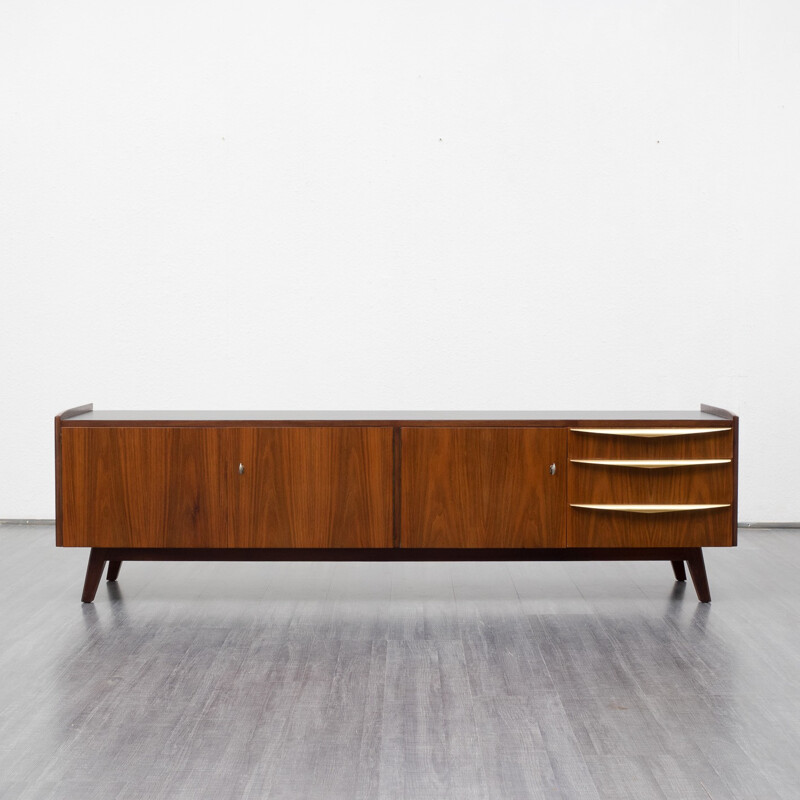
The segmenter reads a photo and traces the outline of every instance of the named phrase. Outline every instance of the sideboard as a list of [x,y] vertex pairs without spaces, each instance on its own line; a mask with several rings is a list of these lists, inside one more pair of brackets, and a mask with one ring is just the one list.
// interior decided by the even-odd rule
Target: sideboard
[[685,581],[687,564],[700,602],[711,601],[702,548],[737,545],[738,416],[705,404],[696,412],[322,412],[96,411],[88,405],[67,410],[55,418],[56,545],[91,548],[82,599],[92,603],[107,562],[109,581],[115,581],[125,560],[670,560],[676,580]]

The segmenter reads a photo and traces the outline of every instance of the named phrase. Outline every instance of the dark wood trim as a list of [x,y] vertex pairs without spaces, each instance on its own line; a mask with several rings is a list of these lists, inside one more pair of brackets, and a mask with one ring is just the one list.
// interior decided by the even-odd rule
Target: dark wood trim
[[62,508],[61,461],[61,430],[63,421],[79,416],[85,413],[93,411],[93,403],[90,403],[68,409],[56,416],[54,422],[55,444],[55,508],[56,546],[63,546]]
[[56,546],[63,546],[62,484],[61,477],[62,470],[61,457],[61,431],[63,422],[79,416],[93,410],[93,403],[90,403],[68,409],[56,416],[54,422],[55,444],[55,524]]
[[89,412],[93,411],[93,403],[89,403],[81,406],[71,408],[61,413],[59,416],[62,421],[76,417]]
[[701,403],[700,409],[702,413],[705,413],[720,417],[727,420],[731,420],[735,417],[732,413],[722,408]]
[[106,560],[106,556],[101,548],[92,548],[90,554],[86,572],[85,581],[81,600],[84,603],[90,603],[94,600],[102,575]]
[[583,418],[496,420],[407,420],[390,418],[379,420],[271,420],[264,419],[242,420],[217,419],[213,420],[111,420],[83,419],[79,417],[65,419],[62,415],[65,427],[111,427],[126,428],[195,427],[270,428],[345,427],[458,428],[462,427],[505,428],[540,428],[601,427],[606,428],[665,427],[725,427],[725,423],[731,421],[663,419],[587,419]]
[[710,590],[702,552],[702,548],[692,548],[686,560],[696,593],[700,602],[707,603],[711,601]]
[[571,464],[569,454],[569,438],[571,434],[568,432],[565,438],[563,454],[563,469],[566,486],[565,504],[567,507],[567,511],[564,529],[564,547],[569,547],[572,537],[572,532],[573,514],[569,513],[569,502],[570,468]]
[[732,538],[731,542],[733,546],[737,546],[738,542],[738,485],[739,441],[739,417],[726,409],[701,403],[700,408],[701,412],[721,417],[732,422],[733,436],[733,489],[732,512]]
[[739,417],[735,415],[733,417],[733,489],[732,512],[732,545],[737,547],[738,541],[738,486],[739,456]]
[[62,495],[61,476],[62,472],[61,455],[61,416],[56,416],[54,422],[55,444],[55,530],[56,546],[63,546],[63,530]]
[[685,582],[687,578],[684,561],[680,560],[672,560],[672,565],[675,578],[676,581]]
[[398,548],[402,547],[401,536],[401,481],[402,467],[401,463],[402,453],[402,446],[401,429],[398,425],[393,428],[393,547]]
[[657,548],[643,547],[639,548],[399,548],[92,548],[92,553],[106,561],[360,561],[364,562],[403,561],[581,561],[652,560],[685,561],[700,552],[700,548],[684,547]]

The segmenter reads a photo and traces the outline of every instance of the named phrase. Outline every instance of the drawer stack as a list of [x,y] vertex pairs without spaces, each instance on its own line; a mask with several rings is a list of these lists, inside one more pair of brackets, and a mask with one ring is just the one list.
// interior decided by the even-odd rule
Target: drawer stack
[[730,546],[733,542],[734,520],[734,444],[732,427],[583,427],[570,429],[568,444],[568,547],[665,547]]

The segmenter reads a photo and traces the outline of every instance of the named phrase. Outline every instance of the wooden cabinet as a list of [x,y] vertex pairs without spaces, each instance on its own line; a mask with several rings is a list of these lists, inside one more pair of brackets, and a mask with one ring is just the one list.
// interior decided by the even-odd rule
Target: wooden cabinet
[[56,544],[92,547],[83,598],[93,599],[105,561],[110,561],[109,580],[115,580],[122,560],[179,558],[218,559],[338,558],[343,559],[538,559],[659,558],[672,561],[676,577],[685,576],[683,562],[689,565],[700,599],[709,600],[701,547],[736,545],[738,418],[720,409],[703,406],[700,412],[590,412],[529,414],[521,412],[96,412],[88,405],[56,416]]
[[411,548],[519,548],[562,547],[566,546],[566,430],[555,428],[410,427],[401,429],[402,473],[401,484],[402,545]]

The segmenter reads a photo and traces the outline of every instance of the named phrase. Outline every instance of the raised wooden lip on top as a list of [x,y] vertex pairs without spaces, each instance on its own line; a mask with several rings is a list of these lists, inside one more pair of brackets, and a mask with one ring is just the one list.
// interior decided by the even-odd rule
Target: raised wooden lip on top
[[728,412],[704,405],[699,412],[675,411],[459,411],[219,411],[198,410],[176,411],[94,411],[92,403],[63,412],[55,421],[65,427],[243,427],[331,426],[448,427],[587,427],[687,427],[722,428],[736,418]]

